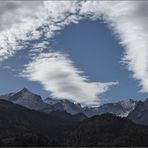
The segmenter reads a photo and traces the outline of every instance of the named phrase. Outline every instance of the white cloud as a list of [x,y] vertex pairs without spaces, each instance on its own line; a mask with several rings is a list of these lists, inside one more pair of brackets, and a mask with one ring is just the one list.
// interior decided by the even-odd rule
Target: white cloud
[[[102,19],[107,22],[109,26],[120,40],[125,49],[124,52],[124,56],[122,60],[126,65],[129,71],[133,71],[133,78],[138,80],[143,92],[148,92],[148,27],[148,2],[144,1],[80,1],[82,2],[74,1],[46,1],[42,3],[41,1],[37,2],[22,2],[6,2],[0,6],[0,18],[1,22],[0,29],[0,61],[6,59],[15,54],[17,50],[21,50],[28,40],[38,39],[44,35],[49,43],[51,38],[53,38],[56,33],[71,23],[78,23],[82,19],[87,17],[93,20]],[[79,80],[85,87],[80,89],[82,92],[82,94],[88,90],[88,88],[95,88],[92,92],[92,102],[98,97],[95,95],[107,91],[108,83],[100,83],[89,82],[87,78],[84,77],[78,69],[74,67],[73,63],[62,54],[61,55],[62,58],[65,58],[65,64],[60,60],[56,60],[62,65],[66,65],[66,68],[71,70]],[[35,52],[39,53],[45,51],[41,49],[41,45],[45,48],[50,45],[45,42],[43,44],[35,45],[31,52],[37,59],[33,61],[27,65],[25,73],[29,79],[34,80],[33,76],[31,75],[40,74],[37,69],[34,71],[29,68],[35,65],[39,62],[44,61],[43,65],[47,65],[51,66],[51,57],[49,60],[45,56],[49,57],[53,54],[53,56],[58,53],[45,53],[39,55],[39,58],[35,53]],[[39,78],[37,76],[35,81],[39,81],[46,89],[52,91],[52,96],[58,96],[56,89],[53,92],[53,88],[48,88],[48,85],[46,83],[47,79],[44,79],[46,74],[51,72],[50,70],[42,72]],[[79,82],[76,87],[80,88]],[[61,70],[59,74],[65,73]],[[68,77],[67,79],[62,78],[67,82]],[[100,85],[103,85],[102,90]],[[77,85],[72,83],[75,87]],[[98,83],[100,88],[98,90]],[[62,94],[63,97],[67,95]],[[57,88],[58,91],[61,88]],[[52,70],[56,72],[53,68]],[[37,29],[40,27],[40,30]]]
[[[38,5],[42,2],[32,2],[26,1],[28,2],[22,1],[17,1],[15,2],[1,2],[1,12],[3,9],[3,13],[1,13],[0,18],[1,22],[0,29],[0,61],[4,60],[15,54],[15,52],[21,49],[22,49],[22,43],[24,47],[24,44],[26,40],[29,40],[36,39],[40,37],[40,32],[37,31],[36,28],[43,24],[43,17],[42,17],[44,12],[39,10],[43,9],[42,8],[41,5]],[[40,13],[37,12],[41,11],[40,12]]]
[[148,92],[148,26],[148,2],[146,1],[122,1],[120,2],[99,2],[100,5],[95,4],[98,2],[87,2],[83,7],[81,11],[81,13],[85,15],[88,14],[93,14],[93,19],[98,19],[102,14],[102,17],[108,24],[113,30],[116,35],[120,39],[121,43],[125,49],[124,53],[124,57],[122,58],[122,62],[125,63],[129,71],[133,72],[133,78],[139,81],[140,86],[142,87],[141,91],[144,92]]
[[89,82],[88,78],[84,76],[83,72],[74,66],[74,64],[67,56],[57,52],[55,53],[56,52],[52,53],[40,54],[38,58],[34,60],[30,64],[26,65],[26,69],[23,72],[23,76],[32,81],[36,81],[41,83],[44,87],[45,90],[50,91],[52,96],[60,99],[67,98],[81,103],[85,105],[89,105],[92,103],[97,103],[97,95],[99,95],[105,92],[109,89],[110,86],[116,85],[119,83],[117,82],[101,83],[93,82]]
[[[55,1],[57,2],[49,1],[18,1],[14,2],[1,2],[2,5],[0,6],[1,10],[0,21],[1,19],[0,32],[0,61],[2,61],[14,55],[17,51],[22,49],[23,48],[21,47],[26,45],[28,41],[40,39],[44,33],[44,38],[50,39],[54,36],[56,32],[62,29],[67,25],[71,23],[77,23],[80,18],[79,19],[80,16],[76,17],[77,5],[79,5],[75,2],[66,2],[60,1],[62,2]],[[71,13],[71,15],[68,14]]]

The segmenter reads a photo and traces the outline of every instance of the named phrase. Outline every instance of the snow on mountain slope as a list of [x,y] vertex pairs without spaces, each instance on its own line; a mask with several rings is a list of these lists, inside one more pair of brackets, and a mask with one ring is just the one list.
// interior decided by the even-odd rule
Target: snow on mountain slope
[[127,100],[125,100],[114,103],[110,103],[104,104],[102,106],[94,108],[94,109],[99,115],[102,114],[107,113],[107,112],[115,114],[115,115],[124,117],[128,116],[129,113],[135,108],[137,101],[135,101],[131,99]]

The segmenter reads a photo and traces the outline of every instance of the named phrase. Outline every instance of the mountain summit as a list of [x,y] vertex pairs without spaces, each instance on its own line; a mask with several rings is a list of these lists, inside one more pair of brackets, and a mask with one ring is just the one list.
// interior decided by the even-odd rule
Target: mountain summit
[[8,95],[3,95],[3,97],[0,97],[2,99],[10,101],[16,104],[18,104],[26,107],[30,109],[37,110],[41,110],[41,111],[43,110],[50,111],[52,108],[53,107],[43,101],[41,97],[41,96],[38,95],[31,92],[26,88],[24,88],[16,93],[14,93],[8,97]]
[[26,91],[30,92],[29,91],[28,89],[24,87],[21,91],[22,92],[28,92]]

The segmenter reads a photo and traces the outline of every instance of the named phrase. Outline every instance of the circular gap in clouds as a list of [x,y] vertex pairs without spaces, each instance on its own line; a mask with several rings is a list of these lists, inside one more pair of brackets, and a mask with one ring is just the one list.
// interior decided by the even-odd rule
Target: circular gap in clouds
[[[134,97],[136,98],[138,96],[137,93],[139,89],[138,84],[138,82],[133,79],[132,78],[132,73],[127,70],[124,65],[120,62],[124,52],[123,48],[119,42],[119,38],[113,33],[112,28],[111,28],[104,22],[102,20],[98,23],[96,23],[99,29],[100,29],[99,23],[100,24],[101,23],[106,29],[111,34],[104,34],[102,31],[100,37],[104,36],[104,40],[103,42],[109,46],[114,46],[112,47],[107,47],[105,50],[107,56],[101,55],[105,58],[101,60],[101,64],[96,63],[99,62],[97,59],[95,64],[94,62],[92,63],[96,65],[98,64],[98,67],[93,66],[88,64],[89,65],[86,65],[87,61],[85,60],[91,60],[91,59],[95,61],[95,58],[99,53],[99,47],[95,54],[98,54],[94,56],[94,59],[90,58],[88,57],[92,55],[87,55],[88,59],[86,59],[84,53],[85,55],[85,47],[81,48],[77,45],[82,41],[82,44],[85,44],[84,40],[82,40],[81,41],[81,37],[85,37],[85,35],[88,35],[90,29],[94,32],[94,30],[98,28],[97,27],[95,29],[91,28],[95,26],[91,26],[89,29],[87,25],[83,24],[89,22],[91,23],[89,24],[93,24],[93,22],[97,22],[98,20],[94,21],[89,19],[85,20],[85,18],[82,20],[78,22],[80,23],[76,24],[69,24],[71,25],[65,27],[59,34],[55,36],[55,44],[54,46],[57,52],[61,47],[63,52],[65,48],[67,51],[70,55],[71,58],[74,62],[76,67],[78,67],[85,72],[86,75],[88,75],[91,81],[99,81],[103,82],[117,80],[122,84],[117,87],[114,87],[109,91],[101,95],[101,98],[105,98],[105,100],[103,99],[99,101],[103,102],[107,102],[106,98],[110,98],[111,101],[115,98],[121,99],[124,95],[125,98]],[[116,44],[120,45],[119,46],[115,46],[110,44],[110,41],[108,44],[108,38],[106,35],[110,36],[111,40],[116,41],[115,45]],[[75,51],[75,45],[73,48],[73,45],[74,44],[77,44],[76,52],[77,52],[74,56],[72,55],[73,51],[72,53],[68,51],[70,49],[74,51]],[[99,68],[96,70],[98,73],[94,80],[94,74],[92,73],[91,72],[95,71],[95,68]],[[80,34],[84,32],[85,31],[88,33],[77,38],[78,34]],[[78,32],[79,30],[79,33],[75,36],[74,37],[74,33]],[[102,53],[102,49],[100,49],[100,56]],[[114,65],[112,65],[111,66],[112,61],[110,60],[114,61]],[[91,71],[88,71],[89,67],[91,67]],[[103,64],[105,60],[107,64]],[[101,74],[99,77],[99,71],[99,69]],[[99,30],[97,32],[97,29],[96,31],[99,35]],[[72,45],[71,43],[74,41],[75,42]],[[117,62],[119,66],[115,65]],[[61,41],[62,40],[64,40],[65,38],[65,42]],[[79,42],[76,41],[80,38]],[[65,34],[68,34],[64,38]],[[92,37],[91,35],[92,39],[94,39],[93,35]],[[98,48],[99,46],[99,40],[98,42]],[[83,63],[77,63],[80,62],[83,61]],[[77,55],[79,56],[75,58],[76,55]],[[105,40],[106,38],[106,43],[104,42]],[[60,43],[59,44],[59,40],[60,38]],[[81,27],[77,26],[81,25]],[[72,37],[72,41],[70,41],[71,39]],[[84,58],[81,60],[79,59]],[[68,45],[65,44],[67,43]],[[81,55],[78,54],[80,53]],[[116,57],[115,61],[114,60]],[[105,68],[103,67],[106,66]]]
[[[141,29],[142,25],[141,23],[137,21],[140,19],[135,19],[134,12],[139,10],[139,8],[137,3],[131,2],[112,2],[114,3],[101,2],[97,5],[94,5],[95,2],[86,2],[86,5],[84,4],[85,9],[81,11],[81,7],[80,10],[84,16],[82,19],[83,19],[87,17],[90,19],[96,20],[101,18],[105,19],[104,20],[109,26],[113,30],[114,34],[118,35],[117,38],[119,38],[121,42],[120,42],[123,46],[125,49],[124,56],[123,60],[124,64],[127,64],[128,70],[133,72],[133,78],[140,81],[140,85],[145,89],[143,90],[147,91],[147,75],[146,77],[147,72],[147,68],[145,60],[146,58],[143,60],[141,55],[139,51],[138,51],[139,46],[143,49],[142,50],[142,55],[147,58],[147,53],[143,52],[145,51],[145,47],[144,46],[148,44],[143,45],[143,41],[138,39],[139,38],[134,35],[133,37],[133,34],[137,33],[137,36],[145,36],[146,34],[142,32],[143,33],[139,32],[143,30]],[[138,47],[136,44],[136,47],[134,43],[140,43]],[[71,23],[69,22],[68,26]],[[140,18],[142,17],[137,16]]]
[[[99,82],[100,81],[112,81],[118,79],[118,78],[119,77],[115,78],[115,75],[111,74],[110,75],[109,77],[104,76],[103,72],[108,73],[113,70],[113,73],[118,72],[117,68],[123,69],[123,67],[119,61],[120,61],[123,50],[118,50],[122,48],[119,44],[118,38],[116,39],[108,25],[101,20],[93,21],[94,20],[84,19],[77,24],[70,24],[70,25],[66,27],[58,34],[53,38],[55,39],[51,45],[55,51],[60,51],[65,52],[69,54],[71,59],[74,61],[76,67],[78,67],[84,71],[89,76],[92,81],[98,81],[98,78],[100,78]],[[94,74],[96,72],[97,76]]]
[[[44,87],[44,89],[50,91],[53,97],[61,98],[65,98],[72,99],[75,101],[85,104],[90,105],[88,104],[95,105],[91,103],[93,103],[98,104],[100,95],[108,91],[110,86],[117,85],[118,83],[117,81],[113,82],[102,82],[104,83],[96,82],[90,82],[90,81],[83,73],[80,69],[78,69],[70,58],[65,57],[65,54],[63,54],[58,51],[54,51],[53,53],[49,51],[50,52],[44,52],[40,54],[37,58],[38,60],[34,59],[32,63],[28,65],[27,70],[27,72],[25,72],[27,78],[28,78],[33,81],[37,81],[41,83]],[[46,70],[43,74],[43,69],[44,65],[45,65],[51,69],[53,68],[53,70]],[[51,66],[55,64],[54,68]],[[84,20],[87,17],[83,17]],[[54,36],[54,39],[56,39],[56,36]],[[91,95],[89,91],[91,91],[92,95]],[[38,69],[39,65],[41,67]],[[34,70],[33,70],[35,67],[35,73]],[[54,70],[54,74],[53,76],[53,72]],[[55,88],[57,89],[59,90],[55,90]],[[67,24],[70,25],[71,23]],[[50,86],[53,85],[54,87]],[[60,56],[61,53],[61,58]],[[61,65],[59,66],[56,65]],[[64,70],[61,69],[63,68]],[[55,73],[56,70],[56,75]],[[43,77],[40,76],[42,75]],[[54,80],[55,82],[52,81]],[[62,86],[59,85],[64,85]]]

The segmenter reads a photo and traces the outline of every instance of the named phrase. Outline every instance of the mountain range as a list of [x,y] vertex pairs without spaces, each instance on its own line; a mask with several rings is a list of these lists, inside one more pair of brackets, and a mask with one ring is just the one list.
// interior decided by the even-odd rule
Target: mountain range
[[1,95],[0,98],[1,99],[13,102],[13,103],[21,105],[30,109],[43,112],[48,113],[55,111],[61,111],[66,112],[72,115],[75,115],[80,113],[89,118],[90,117],[97,115],[100,115],[106,113],[111,113],[121,117],[128,117],[128,118],[136,123],[141,124],[148,125],[148,99],[142,102],[143,101],[136,101],[132,99],[125,100],[113,103],[109,103],[96,107],[86,107],[88,106],[82,107],[80,103],[75,103],[66,99],[61,100],[59,99],[50,98],[42,99],[41,96],[38,95],[31,92],[26,88],[23,88],[23,89],[15,93],[10,93],[5,95]]
[[142,147],[148,146],[148,98],[144,101],[136,101],[131,99],[114,103],[104,104],[98,107],[82,107],[80,103],[75,103],[66,99],[62,100],[50,98],[43,99],[38,95],[31,92],[28,89],[24,88],[16,93],[12,93],[0,96],[0,146],[26,146],[30,147],[43,146],[62,146],[66,147],[75,146],[73,147],[82,146],[105,146],[103,147],[111,146],[115,146]]
[[74,115],[61,111],[57,111],[51,112],[49,114],[38,111],[32,110],[17,104],[15,104],[9,101],[4,100],[0,100],[0,146],[15,147],[38,147],[38,146],[42,147],[46,146],[51,147],[72,147],[83,146],[87,147],[102,146],[106,147],[109,146],[126,146],[131,147],[138,146],[136,147],[148,146],[148,126],[140,125],[135,124],[127,118],[123,117],[119,117],[115,115],[108,113],[98,116],[94,116],[90,118],[83,118],[83,120],[78,120],[84,115],[80,114]]

